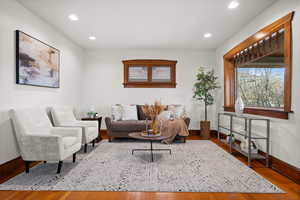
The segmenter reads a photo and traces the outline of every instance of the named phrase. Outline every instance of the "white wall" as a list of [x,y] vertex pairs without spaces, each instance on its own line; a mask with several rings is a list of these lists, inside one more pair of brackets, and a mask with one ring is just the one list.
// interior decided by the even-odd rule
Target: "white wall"
[[[78,105],[80,100],[80,79],[82,72],[83,51],[47,24],[27,10],[14,0],[0,0],[0,164],[15,158],[19,156],[7,110],[12,108],[29,107],[39,106],[44,107],[54,105]],[[24,86],[15,84],[15,29],[21,30],[57,48],[61,51],[61,69],[60,73],[61,85],[60,89],[45,88],[29,86]]]
[[[300,85],[300,80],[299,76],[300,72],[300,26],[299,28],[300,20],[300,2],[297,0],[288,0],[290,1],[281,0],[258,16],[250,23],[238,33],[228,40],[220,47],[217,50],[217,60],[216,71],[223,82],[224,75],[223,72],[224,65],[223,64],[223,55],[235,46],[262,28],[287,14],[292,11],[296,11],[296,13],[293,22],[293,70],[292,109],[295,113],[290,115],[290,120],[271,119],[271,154],[276,157],[295,166],[300,167],[300,136],[299,132],[300,128],[300,95],[298,86]],[[222,91],[218,96],[218,101],[216,107],[216,113],[223,108],[223,88]],[[260,123],[255,131],[260,133],[264,130]],[[229,121],[223,120],[223,124]]]
[[[179,50],[129,50],[127,49],[111,50],[88,51],[85,61],[85,68],[83,86],[83,99],[84,111],[88,110],[90,106],[94,106],[98,112],[105,116],[110,116],[110,109],[111,105],[119,103],[122,104],[139,104],[152,103],[156,100],[161,100],[163,104],[185,104],[188,115],[192,120],[190,128],[193,129],[199,129],[199,124],[200,118],[203,119],[203,113],[200,109],[204,107],[193,101],[193,95],[192,90],[196,75],[197,69],[201,66],[206,67],[211,69],[215,64],[215,51]],[[122,84],[123,82],[123,67],[122,60],[126,59],[162,59],[177,60],[177,82],[178,84],[176,88],[157,88],[153,89],[149,88],[124,88]]]

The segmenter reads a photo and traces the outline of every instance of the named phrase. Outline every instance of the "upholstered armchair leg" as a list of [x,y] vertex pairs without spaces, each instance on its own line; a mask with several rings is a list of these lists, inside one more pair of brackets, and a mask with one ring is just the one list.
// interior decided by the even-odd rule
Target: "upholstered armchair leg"
[[74,153],[73,156],[73,163],[75,163],[76,159],[76,153]]
[[112,142],[112,137],[109,136],[108,138],[109,142]]
[[25,172],[28,173],[29,173],[30,165],[29,167],[30,162],[28,161],[24,161],[25,163]]
[[87,153],[87,144],[85,144],[84,147],[84,153]]
[[186,137],[184,137],[184,143],[186,143]]
[[92,142],[92,146],[95,147],[95,138]]
[[62,171],[61,170],[63,164],[63,161],[59,161],[57,170],[57,174],[58,174]]

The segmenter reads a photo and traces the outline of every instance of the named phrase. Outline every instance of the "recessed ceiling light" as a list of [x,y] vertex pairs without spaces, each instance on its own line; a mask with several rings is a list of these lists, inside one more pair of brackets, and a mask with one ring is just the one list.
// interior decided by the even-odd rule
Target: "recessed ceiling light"
[[239,6],[239,2],[237,1],[231,1],[229,5],[228,6],[229,9],[234,9],[238,7]]
[[96,40],[96,37],[94,36],[89,36],[89,40]]
[[74,21],[78,21],[79,19],[77,15],[75,14],[71,14],[68,16],[70,20]]
[[205,33],[204,36],[205,38],[209,38],[213,36],[212,35],[211,33]]

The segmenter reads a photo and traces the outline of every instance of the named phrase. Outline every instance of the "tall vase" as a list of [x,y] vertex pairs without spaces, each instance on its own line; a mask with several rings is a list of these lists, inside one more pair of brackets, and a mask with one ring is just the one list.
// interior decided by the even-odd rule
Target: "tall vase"
[[235,107],[235,113],[238,115],[242,115],[244,111],[244,106],[245,108],[244,103],[241,97],[239,95],[237,99],[236,98]]
[[159,130],[158,132],[158,126],[157,117],[155,116],[152,120],[151,129],[152,127],[153,134],[158,134]]

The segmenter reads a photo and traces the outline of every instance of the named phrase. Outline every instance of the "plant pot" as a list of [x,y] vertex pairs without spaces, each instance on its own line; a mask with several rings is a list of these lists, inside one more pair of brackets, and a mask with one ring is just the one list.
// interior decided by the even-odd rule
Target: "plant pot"
[[203,139],[210,139],[210,121],[202,121],[201,120],[200,125],[201,134],[200,134]]

